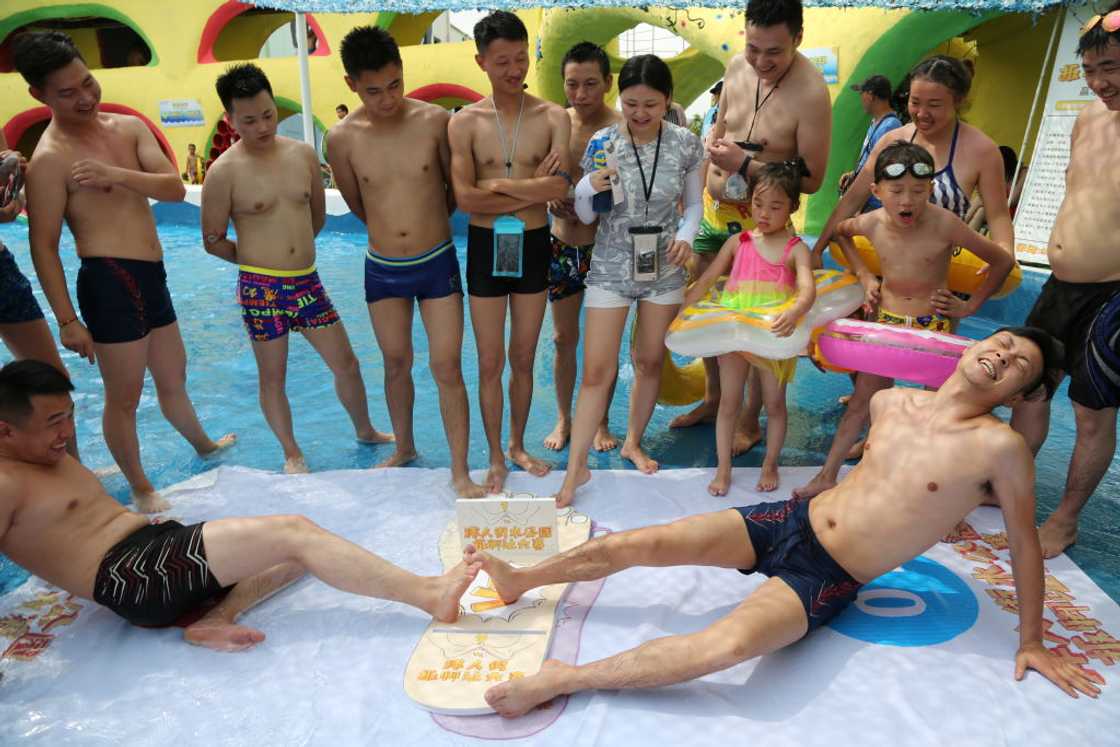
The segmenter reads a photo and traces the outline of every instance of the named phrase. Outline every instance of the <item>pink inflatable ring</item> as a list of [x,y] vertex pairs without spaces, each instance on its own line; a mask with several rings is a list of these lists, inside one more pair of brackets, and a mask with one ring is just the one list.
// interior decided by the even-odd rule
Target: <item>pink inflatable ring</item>
[[962,353],[976,341],[967,338],[945,333],[849,319],[831,321],[817,338],[815,352],[821,363],[828,367],[868,373],[890,378],[903,380],[935,388],[940,386],[953,372]]

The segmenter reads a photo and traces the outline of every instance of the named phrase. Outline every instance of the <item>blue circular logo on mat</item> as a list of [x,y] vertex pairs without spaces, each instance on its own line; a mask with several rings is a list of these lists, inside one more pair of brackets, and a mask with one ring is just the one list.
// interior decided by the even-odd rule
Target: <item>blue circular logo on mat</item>
[[835,630],[853,638],[871,643],[899,646],[921,646],[937,644],[953,639],[973,626],[978,616],[979,608],[974,594],[967,584],[946,567],[925,557],[919,557],[861,587],[856,600],[828,624]]

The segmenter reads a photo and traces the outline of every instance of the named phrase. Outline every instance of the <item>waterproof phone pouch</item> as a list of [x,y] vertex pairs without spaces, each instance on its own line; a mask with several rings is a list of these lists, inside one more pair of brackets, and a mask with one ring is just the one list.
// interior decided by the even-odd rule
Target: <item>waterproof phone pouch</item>
[[494,221],[493,230],[493,261],[492,276],[497,277],[518,278],[522,277],[525,226],[524,222],[515,216],[507,215],[501,215]]
[[659,274],[659,246],[662,230],[662,226],[645,225],[629,227],[629,235],[631,240],[632,256],[632,279],[636,282],[646,282],[657,281]]

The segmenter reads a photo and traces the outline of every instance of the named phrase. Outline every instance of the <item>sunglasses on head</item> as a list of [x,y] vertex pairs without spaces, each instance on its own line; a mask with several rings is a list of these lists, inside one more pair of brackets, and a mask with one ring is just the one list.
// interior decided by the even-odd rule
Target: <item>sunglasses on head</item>
[[897,162],[886,165],[883,169],[882,174],[885,179],[897,179],[902,177],[908,172],[914,177],[919,179],[930,178],[933,174],[933,169],[929,164],[922,162],[916,162],[908,165]]
[[1083,26],[1081,34],[1083,35],[1094,29],[1099,23],[1107,33],[1114,33],[1120,30],[1120,9],[1106,14],[1096,15],[1092,18]]

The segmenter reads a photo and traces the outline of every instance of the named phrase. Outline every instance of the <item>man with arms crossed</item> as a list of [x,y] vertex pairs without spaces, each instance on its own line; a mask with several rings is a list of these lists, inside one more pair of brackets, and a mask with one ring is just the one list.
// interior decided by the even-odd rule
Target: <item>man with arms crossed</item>
[[[820,187],[826,170],[831,130],[831,100],[822,75],[806,57],[797,51],[803,35],[803,13],[800,0],[751,0],[746,4],[746,54],[733,57],[727,66],[709,153],[711,166],[707,170],[705,217],[693,248],[697,254],[695,272],[702,273],[730,235],[752,227],[745,183],[767,162],[801,159],[808,173],[802,180],[802,192],[813,195]],[[759,377],[752,373],[748,380],[748,396],[736,434],[733,453],[743,453],[763,439],[758,419],[762,403]],[[687,427],[716,418],[720,391],[716,359],[706,359],[707,387],[704,401],[690,412],[675,419],[669,427]]]
[[616,656],[579,666],[547,660],[538,674],[490,688],[485,697],[502,716],[516,716],[560,694],[582,690],[657,687],[697,678],[788,646],[837,615],[856,595],[860,586],[908,561],[932,546],[987,496],[1000,498],[1010,547],[1020,620],[1015,676],[1020,680],[1028,668],[1036,669],[1070,695],[1100,693],[1091,676],[1042,646],[1043,566],[1034,520],[1032,455],[1021,437],[991,413],[991,408],[1053,393],[1061,347],[1036,328],[1003,329],[966,350],[951,378],[936,392],[900,388],[878,391],[872,402],[873,422],[864,459],[836,486],[810,501],[793,499],[689,517],[670,524],[611,534],[527,568],[516,568],[467,546],[465,560],[488,571],[502,600],[513,601],[528,589],[553,583],[600,578],[634,566],[658,567],[691,564],[759,572],[770,577],[729,614],[701,632],[657,638]]
[[[105,388],[103,427],[106,444],[128,481],[138,510],[152,512],[168,508],[142,469],[135,419],[146,369],[151,372],[163,415],[200,455],[208,455],[234,442],[232,433],[214,442],[203,429],[186,391],[186,355],[166,281],[162,251],[148,199],[180,202],[186,192],[179,176],[144,123],[132,116],[100,112],[101,90],[70,38],[58,31],[21,34],[13,50],[14,65],[29,85],[31,95],[51,109],[52,119],[38,142],[27,176],[31,252],[40,283],[58,321],[62,345],[99,365]],[[59,239],[64,219],[72,232],[82,264],[76,283],[82,321],[73,308],[59,254]]]
[[[577,369],[580,311],[598,224],[585,225],[576,217],[572,198],[549,203],[549,210],[553,217],[551,236],[552,254],[548,295],[553,317],[555,352],[554,377],[556,389],[558,418],[555,428],[543,441],[546,448],[562,450],[570,439],[572,407]],[[571,127],[569,158],[573,171],[572,178],[576,183],[582,177],[578,165],[593,134],[618,120],[619,113],[606,105],[604,99],[612,84],[609,58],[602,48],[589,42],[580,42],[567,51],[561,65]],[[609,405],[592,445],[599,451],[609,451],[619,444],[609,431]]]
[[459,598],[477,573],[478,564],[461,564],[440,577],[418,577],[296,515],[221,519],[185,527],[173,520],[151,525],[146,518],[127,510],[105,492],[95,475],[66,453],[66,442],[73,434],[72,384],[61,372],[39,361],[19,361],[0,368],[0,551],[33,574],[73,594],[100,603],[135,625],[169,626],[217,600],[217,604],[183,631],[189,643],[227,651],[243,650],[265,640],[262,632],[235,623],[238,615],[307,573],[343,591],[407,603],[445,622],[453,622],[459,615]]
[[[1069,391],[1076,420],[1076,440],[1060,505],[1039,530],[1044,556],[1053,558],[1076,541],[1079,514],[1107,471],[1116,449],[1116,420],[1120,394],[1120,374],[1117,367],[1117,294],[1120,290],[1120,252],[1116,244],[1120,228],[1120,154],[1120,2],[1107,14],[1092,21],[1078,43],[1086,84],[1099,99],[1081,110],[1072,132],[1070,158],[1066,174],[1066,193],[1055,220],[1047,252],[1052,272],[1028,318],[1028,323],[1047,330],[1065,344],[1066,356],[1062,370],[1071,376]],[[1025,402],[1015,409],[1011,422],[1037,454],[1049,429],[1049,402]]]
[[439,390],[440,409],[452,457],[452,487],[461,498],[481,497],[487,491],[472,481],[469,472],[469,404],[461,369],[464,320],[460,268],[449,225],[449,213],[454,209],[450,186],[450,156],[447,141],[448,113],[441,107],[405,97],[402,62],[396,41],[383,29],[363,25],[348,32],[340,47],[347,85],[359,96],[363,104],[330,131],[328,156],[339,189],[354,215],[367,224],[368,242],[365,264],[365,294],[373,329],[384,359],[384,389],[397,447],[385,466],[404,465],[417,457],[413,432],[414,387],[411,372],[413,362],[412,331],[414,298],[418,303],[429,343],[429,365]]
[[[523,23],[514,13],[495,11],[475,24],[476,61],[491,83],[493,94],[455,114],[448,127],[454,193],[459,206],[470,214],[467,283],[479,362],[479,400],[490,453],[490,464],[485,486],[491,492],[501,491],[508,473],[501,443],[503,404],[501,378],[505,361],[505,324],[507,304],[510,310],[510,432],[508,456],[514,463],[537,477],[547,474],[551,466],[527,453],[524,446],[524,433],[532,399],[535,352],[545,308],[551,252],[546,204],[567,197],[571,179],[566,170],[570,140],[570,120],[561,107],[526,94],[524,81],[529,67],[528,33]],[[508,263],[505,251],[495,258],[496,220],[507,226],[500,243],[516,261]]]
[[[359,366],[343,326],[315,270],[315,237],[325,224],[325,197],[316,150],[307,144],[277,136],[277,110],[269,80],[255,64],[239,64],[228,69],[215,83],[220,100],[240,140],[215,161],[202,190],[201,225],[206,252],[240,266],[237,295],[258,368],[260,403],[266,419],[284,449],[284,473],[306,473],[309,469],[294,436],[291,410],[285,390],[290,331],[300,331],[327,364],[333,374],[336,392],[352,422],[359,443],[388,443],[393,437],[379,433],[370,422],[365,390]],[[237,243],[226,237],[231,215],[237,234]]]

